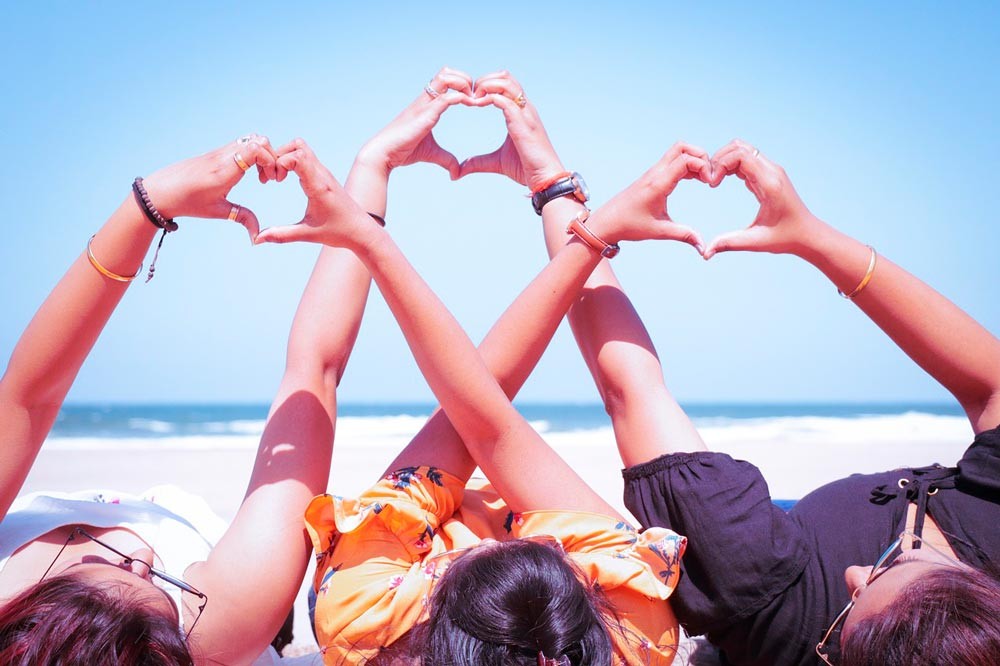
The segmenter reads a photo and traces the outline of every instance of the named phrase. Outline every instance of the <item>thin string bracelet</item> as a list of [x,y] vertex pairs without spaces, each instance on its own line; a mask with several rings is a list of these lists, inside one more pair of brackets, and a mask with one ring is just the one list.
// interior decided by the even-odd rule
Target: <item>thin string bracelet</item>
[[136,177],[133,182],[132,189],[138,205],[146,217],[153,225],[162,230],[161,236],[154,253],[154,257],[150,265],[149,271],[145,282],[147,283],[154,277],[156,261],[166,235],[175,231],[179,228],[175,220],[166,218],[155,208],[145,188],[141,177]]
[[847,300],[852,300],[868,285],[872,278],[877,264],[877,251],[870,245],[868,245],[871,255],[869,264],[866,273],[858,285],[854,290],[847,294],[838,289],[838,294]]
[[103,266],[97,259],[93,253],[92,248],[92,243],[97,234],[91,236],[87,243],[87,253],[90,264],[103,276],[115,281],[127,283],[133,281],[142,271],[143,266],[141,263],[135,274],[129,276],[125,276],[117,274]]

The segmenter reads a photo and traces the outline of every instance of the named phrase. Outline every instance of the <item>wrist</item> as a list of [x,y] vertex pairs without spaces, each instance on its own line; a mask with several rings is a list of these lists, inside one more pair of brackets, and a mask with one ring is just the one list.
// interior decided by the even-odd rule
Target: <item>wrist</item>
[[[156,209],[165,219],[171,219],[180,215],[181,203],[186,198],[183,193],[178,192],[159,176],[159,172],[155,172],[149,176],[143,179],[143,186]],[[136,201],[136,209],[142,212],[140,205]]]
[[810,214],[796,225],[799,229],[798,238],[792,242],[784,253],[796,256],[816,266],[822,264],[830,252],[831,247],[844,235],[830,225]]
[[568,173],[558,158],[554,158],[542,166],[535,169],[527,170],[526,185],[532,193],[536,192],[549,186]]
[[387,178],[392,170],[388,156],[382,151],[366,143],[358,153],[353,163],[351,171],[358,170]]

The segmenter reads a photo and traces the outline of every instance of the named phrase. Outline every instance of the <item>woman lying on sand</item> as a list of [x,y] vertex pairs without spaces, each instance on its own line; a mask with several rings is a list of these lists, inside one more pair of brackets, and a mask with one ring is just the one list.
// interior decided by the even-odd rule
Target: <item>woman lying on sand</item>
[[[40,308],[15,348],[0,388],[0,664],[247,664],[261,655],[284,622],[309,560],[301,514],[312,497],[327,488],[335,415],[335,390],[355,340],[370,285],[351,252],[330,249],[321,259],[290,333],[287,367],[265,427],[246,494],[233,521],[216,544],[209,541],[200,502],[174,488],[160,488],[139,498],[116,493],[35,493],[14,500],[77,373],[132,280],[156,233],[180,216],[226,218],[242,224],[255,237],[259,222],[250,210],[227,202],[226,195],[252,165],[257,165],[261,182],[285,176],[266,138],[253,135],[150,175],[101,227]],[[153,331],[149,345],[169,344],[169,331]],[[335,282],[336,291],[315,287]]]
[[[783,170],[747,144],[735,140],[711,158],[713,187],[729,174],[741,177],[760,202],[760,212],[751,227],[713,240],[703,255],[735,250],[795,254],[815,266],[922,367],[950,391],[967,412],[976,438],[956,467],[905,468],[879,474],[855,475],[813,491],[786,514],[771,503],[767,485],[755,466],[706,449],[697,431],[667,390],[652,341],[606,261],[596,269],[569,317],[576,339],[611,416],[625,471],[625,504],[644,527],[669,527],[689,537],[680,583],[670,601],[682,624],[691,635],[706,635],[732,664],[817,664],[859,665],[947,664],[972,666],[1000,662],[1000,586],[996,577],[1000,539],[1000,341],[936,291],[863,244],[831,228],[808,211]],[[546,239],[550,253],[558,252],[565,241],[560,226],[545,219]],[[709,160],[701,149],[683,146],[683,152]]]
[[[659,179],[625,191],[607,210],[594,213],[578,233],[506,311],[478,350],[402,255],[385,229],[374,223],[363,207],[373,203],[352,201],[304,143],[291,153],[280,155],[277,163],[297,172],[309,202],[304,220],[296,226],[264,230],[257,241],[308,241],[352,249],[369,270],[398,321],[420,367],[442,407],[388,469],[384,478],[355,501],[325,495],[316,498],[305,515],[317,552],[315,625],[326,663],[547,664],[670,663],[677,645],[677,627],[665,599],[672,589],[685,539],[670,531],[653,528],[640,535],[574,473],[511,406],[509,398],[523,383],[606,246],[595,239],[688,238],[686,229],[665,225],[647,211],[683,177],[707,177],[707,160],[671,154],[661,165]],[[525,174],[540,181],[563,170],[534,111],[504,73],[489,75],[475,83],[463,73],[443,70],[420,97],[361,151],[355,164],[377,164],[386,177],[395,165],[409,163],[409,151],[434,144],[430,131],[450,100],[501,106],[506,113],[521,115],[535,130],[530,140],[516,144]],[[478,463],[493,486],[468,479]],[[564,225],[570,220],[556,204],[550,213]],[[385,138],[411,138],[387,149]],[[438,161],[455,171],[458,166],[449,156]]]

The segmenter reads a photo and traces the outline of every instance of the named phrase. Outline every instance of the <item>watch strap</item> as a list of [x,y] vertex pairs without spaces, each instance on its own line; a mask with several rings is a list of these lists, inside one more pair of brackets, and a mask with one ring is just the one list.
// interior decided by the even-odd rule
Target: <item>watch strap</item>
[[590,211],[585,208],[570,220],[566,230],[567,234],[574,234],[595,251],[603,257],[610,259],[618,255],[620,251],[620,246],[616,243],[608,243],[592,232],[585,224],[590,215]]

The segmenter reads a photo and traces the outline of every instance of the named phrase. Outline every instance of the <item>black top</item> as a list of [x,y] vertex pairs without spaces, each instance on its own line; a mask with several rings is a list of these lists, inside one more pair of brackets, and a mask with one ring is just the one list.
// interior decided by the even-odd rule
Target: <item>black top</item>
[[704,635],[722,650],[724,662],[736,665],[816,665],[815,644],[850,598],[843,575],[847,566],[872,564],[904,528],[908,503],[924,504],[961,560],[977,568],[1000,561],[1000,432],[999,428],[979,434],[955,469],[936,466],[849,477],[821,487],[800,500],[787,514],[771,503],[767,484],[755,466],[719,453],[705,452],[670,454],[625,470],[625,504],[643,526],[666,526],[690,538],[682,563],[682,578],[670,602],[680,621],[690,635]]

